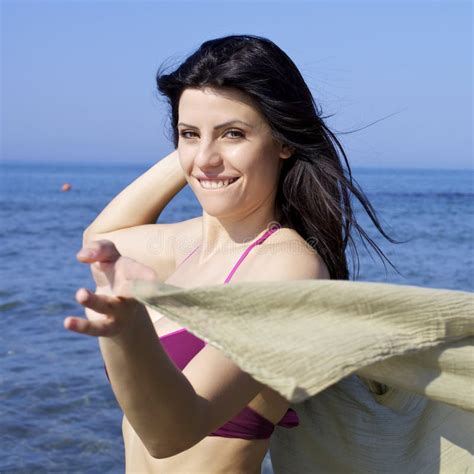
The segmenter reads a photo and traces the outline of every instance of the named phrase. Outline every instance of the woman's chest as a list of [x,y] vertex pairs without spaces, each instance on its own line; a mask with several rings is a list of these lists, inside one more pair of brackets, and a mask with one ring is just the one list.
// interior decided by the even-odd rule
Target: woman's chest
[[[190,264],[177,269],[164,283],[182,288],[192,288],[210,285],[222,284],[223,276],[222,268],[219,270],[215,267],[208,269],[202,269],[198,272],[193,270],[191,263]],[[276,425],[283,417],[289,405],[286,399],[276,392],[268,387],[267,387],[248,403],[249,407]],[[184,328],[155,310],[148,308],[157,335],[161,338]],[[244,281],[252,278],[247,269],[240,269],[242,270],[239,274],[234,276],[232,281],[237,282]],[[228,266],[228,262],[223,259],[222,266]]]
[[[213,261],[199,267],[191,261],[178,266],[178,267],[163,283],[182,288],[195,288],[203,286],[207,286],[223,284],[229,275],[232,258],[216,257]],[[165,336],[182,328],[183,327],[167,318],[156,309],[148,308],[151,320],[159,337]],[[233,276],[232,281],[240,281],[247,276],[244,267],[238,275]]]

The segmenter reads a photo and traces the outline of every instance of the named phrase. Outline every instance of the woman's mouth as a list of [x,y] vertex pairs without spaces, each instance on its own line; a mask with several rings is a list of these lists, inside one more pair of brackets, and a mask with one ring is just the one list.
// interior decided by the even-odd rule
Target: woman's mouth
[[217,190],[227,188],[240,179],[240,177],[236,177],[238,178],[234,178],[225,180],[202,180],[198,179],[199,182],[201,186],[201,188],[208,190]]

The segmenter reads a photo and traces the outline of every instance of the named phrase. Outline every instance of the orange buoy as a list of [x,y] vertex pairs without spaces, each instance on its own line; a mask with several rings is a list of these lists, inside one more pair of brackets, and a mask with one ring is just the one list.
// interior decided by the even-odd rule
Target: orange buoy
[[64,183],[61,188],[61,191],[64,192],[71,190],[72,187],[71,184],[67,183]]

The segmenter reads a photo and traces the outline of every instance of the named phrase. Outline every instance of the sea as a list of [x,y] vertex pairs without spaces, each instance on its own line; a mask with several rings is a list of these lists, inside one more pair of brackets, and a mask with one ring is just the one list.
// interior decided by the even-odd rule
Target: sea
[[[121,425],[122,413],[106,378],[97,339],[68,331],[62,325],[68,315],[83,315],[82,307],[74,301],[75,291],[81,287],[94,288],[88,266],[77,262],[75,255],[81,247],[82,232],[111,199],[149,167],[143,164],[37,163],[1,161],[0,169],[0,473],[123,473],[125,468]],[[354,197],[355,214],[360,225],[381,249],[397,270],[359,243],[359,274],[351,279],[473,292],[474,288],[474,171],[470,170],[360,168],[352,170],[355,179],[371,202],[384,229],[389,236],[404,243],[394,244],[383,238]],[[162,223],[176,222],[200,215],[203,210],[187,185],[169,204],[159,218]],[[268,452],[261,473],[272,473]],[[63,183],[71,184],[70,192],[61,192]]]

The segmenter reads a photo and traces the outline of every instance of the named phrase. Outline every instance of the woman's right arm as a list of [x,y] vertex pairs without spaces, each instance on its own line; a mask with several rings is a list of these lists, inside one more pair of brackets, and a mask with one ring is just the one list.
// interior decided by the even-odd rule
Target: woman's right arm
[[160,281],[164,281],[174,270],[176,266],[175,243],[177,236],[182,236],[184,232],[190,232],[190,236],[200,228],[200,217],[181,222],[168,224],[155,224],[158,218],[166,206],[172,199],[186,184],[186,180],[180,165],[177,151],[173,151],[130,184],[112,200],[86,229],[83,234],[83,246],[92,241],[105,239],[113,242],[121,254],[150,266],[157,272]]
[[123,190],[113,199],[87,228],[84,233],[85,238],[96,235],[140,225],[155,223],[161,213],[169,202],[187,183],[180,165],[177,151],[174,151],[157,163]]

